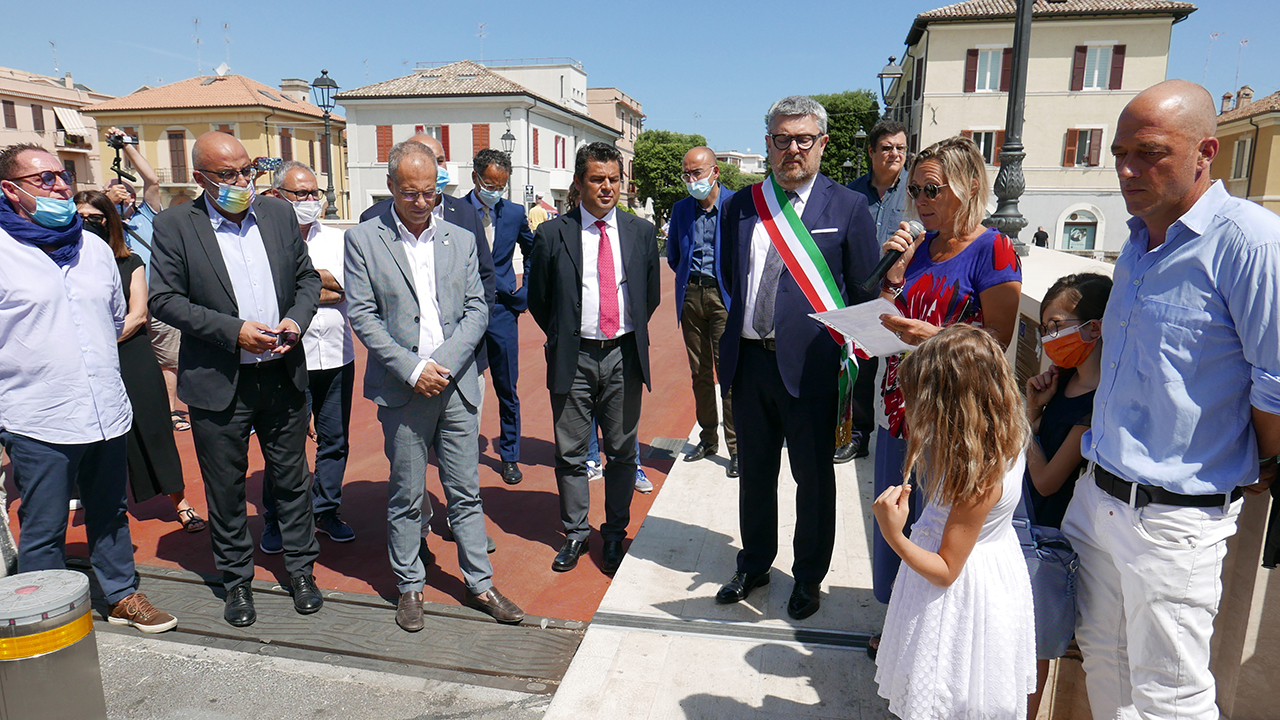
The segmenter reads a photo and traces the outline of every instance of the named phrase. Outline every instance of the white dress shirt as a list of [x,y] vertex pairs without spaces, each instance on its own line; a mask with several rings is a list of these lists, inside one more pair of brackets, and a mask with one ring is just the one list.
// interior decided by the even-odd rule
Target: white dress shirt
[[[270,264],[257,222],[255,210],[251,207],[239,225],[227,219],[217,210],[211,207],[208,214],[231,282],[239,317],[242,321],[256,321],[274,329],[280,324],[279,305]],[[240,364],[250,364],[279,359],[280,355],[270,349],[257,355],[241,348]]]
[[133,415],[121,376],[116,338],[123,327],[126,310],[119,274],[109,246],[95,235],[85,232],[77,261],[60,268],[42,249],[16,240],[0,229],[0,331],[0,429],[48,443],[81,444],[116,438],[130,431]]
[[[352,334],[347,318],[347,302],[345,296],[337,303],[332,305],[319,305],[313,318],[302,340],[309,370],[314,371],[338,368],[354,361]],[[316,221],[311,224],[306,239],[309,256],[316,270],[324,270],[332,274],[339,286],[344,286],[344,257],[345,247],[344,232]]]
[[404,225],[397,212],[393,211],[401,241],[403,242],[420,308],[419,338],[417,354],[421,360],[411,377],[411,383],[416,384],[432,354],[445,340],[441,323],[438,298],[436,289],[435,254],[434,236],[436,225],[435,212],[433,209],[432,220],[420,235],[415,235]]
[[634,330],[630,315],[630,309],[626,301],[626,276],[621,253],[616,207],[610,210],[604,218],[597,218],[580,205],[582,221],[582,256],[583,260],[581,293],[582,299],[581,338],[603,340],[613,339],[604,335],[600,329],[600,295],[598,266],[600,233],[594,222],[598,220],[605,220],[614,265],[615,289],[617,295],[620,321],[619,331],[614,337],[619,337]]
[[[752,234],[749,263],[749,274],[745,297],[744,316],[741,337],[752,339],[762,339],[753,327],[754,314],[757,296],[768,252],[772,242],[763,222],[757,218]],[[795,191],[798,197],[791,202],[797,215],[803,215],[805,205],[817,178],[817,174]]]

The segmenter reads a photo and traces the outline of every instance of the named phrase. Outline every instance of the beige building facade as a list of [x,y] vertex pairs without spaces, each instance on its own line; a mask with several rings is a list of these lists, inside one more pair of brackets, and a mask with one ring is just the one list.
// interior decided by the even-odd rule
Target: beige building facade
[[626,190],[619,199],[632,209],[639,209],[634,181],[635,140],[642,131],[645,117],[640,103],[614,86],[601,88],[588,88],[587,95],[589,111],[592,118],[609,126],[620,134],[614,145],[623,156],[623,172],[627,181]]
[[79,112],[86,106],[111,99],[111,95],[100,93],[74,81],[71,72],[60,78],[8,68],[0,68],[0,148],[22,143],[38,144],[61,160],[65,168],[74,173],[76,190],[97,188],[105,182],[100,163],[97,129],[92,118]]
[[1213,177],[1224,181],[1226,188],[1232,195],[1250,200],[1280,214],[1280,91],[1254,101],[1252,88],[1246,85],[1234,94],[1229,92],[1224,95],[1222,111],[1218,119],[1219,153],[1212,164],[1211,171]]

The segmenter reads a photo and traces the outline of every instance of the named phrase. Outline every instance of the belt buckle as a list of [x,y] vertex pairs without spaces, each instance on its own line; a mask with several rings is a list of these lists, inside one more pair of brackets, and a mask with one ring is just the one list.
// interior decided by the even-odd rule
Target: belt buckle
[[1129,505],[1136,509],[1142,508],[1146,505],[1151,503],[1151,496],[1145,487],[1136,482],[1131,482],[1130,491]]

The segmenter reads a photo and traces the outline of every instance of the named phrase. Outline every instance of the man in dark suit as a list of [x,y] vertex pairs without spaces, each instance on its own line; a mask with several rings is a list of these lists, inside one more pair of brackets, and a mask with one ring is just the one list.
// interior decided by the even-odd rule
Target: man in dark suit
[[605,521],[600,530],[604,544],[601,567],[609,575],[620,566],[638,462],[637,444],[642,384],[651,387],[647,324],[660,302],[659,259],[654,225],[616,208],[622,185],[622,156],[612,145],[591,142],[576,153],[574,185],[581,198],[581,206],[539,225],[527,280],[529,311],[546,334],[547,384],[550,391],[556,446],[556,473],[566,540],[551,567],[560,572],[572,569],[589,545],[587,451],[593,416],[599,421],[607,461],[605,475]]
[[517,389],[519,364],[518,315],[527,309],[527,287],[518,287],[513,262],[517,246],[522,251],[525,274],[533,248],[533,236],[528,224],[523,205],[510,202],[502,197],[508,187],[511,171],[510,159],[505,153],[491,148],[478,152],[472,162],[473,189],[464,199],[479,211],[482,233],[476,236],[491,252],[495,273],[496,297],[493,303],[485,339],[492,380],[499,403],[500,434],[498,448],[504,482],[511,485],[518,484],[523,477],[518,465],[520,454],[520,407]]
[[766,584],[777,549],[777,482],[783,443],[787,446],[792,474],[797,484],[793,574],[795,585],[788,604],[788,615],[800,620],[818,611],[820,586],[829,568],[835,538],[836,494],[833,459],[838,409],[840,349],[824,326],[807,316],[815,310],[774,246],[768,226],[757,211],[756,199],[781,188],[828,267],[841,301],[847,304],[870,299],[855,289],[878,261],[879,247],[865,199],[817,172],[828,137],[826,109],[808,97],[792,96],[776,102],[768,114],[766,139],[772,175],[764,184],[739,191],[726,207],[723,222],[724,280],[731,300],[721,347],[721,391],[732,390],[741,458],[739,517],[743,546],[737,557],[737,572],[716,596],[719,603],[739,602],[755,587]]
[[[719,183],[719,171],[714,152],[708,147],[695,147],[684,155],[681,175],[691,196],[674,203],[670,218],[667,247],[668,263],[676,274],[676,313],[682,329],[691,371],[697,421],[701,428],[700,443],[683,459],[692,462],[716,453],[719,439],[715,373],[720,343],[728,313],[722,289],[721,217],[724,205],[735,193]],[[729,477],[738,477],[737,443],[734,431],[731,396],[723,398],[725,438],[730,461],[727,473]]]
[[252,182],[258,173],[243,146],[230,134],[213,131],[199,137],[192,149],[193,176],[205,193],[193,202],[163,212],[155,218],[149,308],[155,317],[183,332],[179,361],[178,396],[189,406],[194,440],[208,501],[213,548],[227,594],[224,616],[231,625],[246,626],[257,620],[250,585],[254,575],[253,545],[246,522],[245,485],[249,434],[256,430],[277,502],[286,565],[296,611],[305,614],[318,611],[323,601],[312,576],[312,566],[319,553],[310,496],[310,479],[304,452],[308,421],[304,394],[308,383],[304,352],[298,341],[312,321],[322,284],[312,265],[292,207],[280,199],[254,196]]

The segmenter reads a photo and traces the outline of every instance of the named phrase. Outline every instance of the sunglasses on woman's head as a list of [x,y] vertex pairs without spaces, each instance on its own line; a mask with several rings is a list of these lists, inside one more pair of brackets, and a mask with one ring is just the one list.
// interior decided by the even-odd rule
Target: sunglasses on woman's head
[[913,184],[909,184],[906,189],[912,199],[917,199],[922,191],[927,198],[931,200],[936,198],[943,188],[948,187],[947,184],[938,185],[933,183],[929,183],[922,186]]

